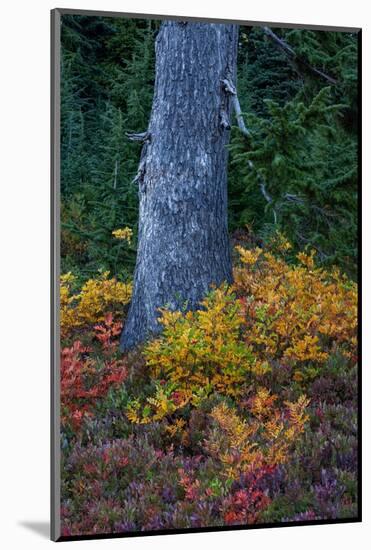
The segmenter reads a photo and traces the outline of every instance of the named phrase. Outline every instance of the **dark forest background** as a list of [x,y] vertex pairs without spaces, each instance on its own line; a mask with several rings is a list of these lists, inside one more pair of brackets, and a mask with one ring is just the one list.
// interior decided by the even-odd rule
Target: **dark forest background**
[[[237,241],[243,233],[263,243],[279,230],[293,243],[292,259],[299,250],[315,248],[319,265],[337,265],[351,277],[356,277],[357,254],[357,35],[350,33],[288,29],[274,29],[275,33],[294,49],[296,56],[293,61],[258,27],[240,26],[237,90],[250,137],[243,135],[236,126],[232,127],[229,160],[229,221],[231,234]],[[101,270],[108,270],[122,281],[131,278],[135,263],[138,210],[138,190],[134,179],[137,171],[141,145],[128,139],[126,134],[146,131],[152,100],[155,62],[154,43],[161,21],[118,18],[64,15],[62,19],[61,114],[61,174],[62,272],[72,271],[84,280]],[[125,226],[134,230],[131,244],[112,237],[112,231]],[[334,84],[310,71],[309,65],[337,80]]]

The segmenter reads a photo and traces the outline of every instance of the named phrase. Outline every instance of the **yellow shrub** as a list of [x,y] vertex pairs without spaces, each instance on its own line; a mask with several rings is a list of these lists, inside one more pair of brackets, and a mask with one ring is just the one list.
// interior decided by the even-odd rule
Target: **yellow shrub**
[[144,403],[137,399],[130,400],[127,407],[126,414],[130,421],[137,424],[145,424],[161,420],[166,417],[185,406],[192,399],[192,393],[188,391],[181,391],[177,390],[177,385],[173,383],[163,385],[157,382],[155,393],[152,397],[147,397]]
[[178,311],[173,312],[163,309],[160,321],[164,328],[162,336],[148,343],[143,351],[153,377],[157,379],[163,378],[177,384],[179,390],[193,392],[208,385],[215,391],[234,396],[238,395],[253,366],[253,357],[249,348],[244,342],[240,341],[240,330],[244,321],[240,305],[231,290],[223,286],[214,290],[202,301],[200,310],[183,313]]
[[99,322],[104,320],[105,314],[109,311],[121,316],[122,312],[122,306],[130,301],[132,288],[131,284],[122,283],[113,278],[108,278],[109,273],[108,271],[101,274],[98,278],[88,280],[82,287],[80,292],[73,294],[71,288],[76,278],[70,273],[61,276],[60,289],[60,298],[61,326],[62,336],[64,336],[72,329]]
[[[344,354],[349,356],[356,353],[357,305],[357,286],[334,268],[331,273],[315,267],[313,250],[310,254],[298,253],[300,264],[296,266],[288,265],[285,261],[259,249],[247,251],[239,247],[242,265],[234,270],[234,289],[238,294],[243,305],[246,322],[244,333],[244,340],[247,346],[252,349],[257,362],[256,369],[259,363],[264,366],[273,362],[289,363],[297,366],[312,363],[319,366],[326,361],[330,352],[337,348]],[[299,380],[299,372],[295,377]]]
[[[331,353],[338,351],[354,360],[356,356],[357,286],[335,269],[329,273],[315,266],[313,254],[298,253],[299,265],[289,265],[283,260],[259,248],[248,250],[239,247],[242,265],[234,270],[235,281],[232,288],[225,285],[212,291],[202,302],[199,310],[184,312],[161,309],[160,323],[164,326],[162,335],[146,344],[143,351],[151,378],[162,383],[153,397],[130,405],[128,415],[133,422],[148,423],[169,416],[189,403],[196,407],[212,392],[236,398],[249,390],[249,386],[271,369],[287,365],[293,367],[292,376],[298,384],[316,375]],[[255,414],[259,416],[259,406],[264,411],[274,398],[261,392],[255,399]],[[279,250],[284,253],[291,247],[280,237]],[[270,425],[269,434],[279,433],[278,426]]]

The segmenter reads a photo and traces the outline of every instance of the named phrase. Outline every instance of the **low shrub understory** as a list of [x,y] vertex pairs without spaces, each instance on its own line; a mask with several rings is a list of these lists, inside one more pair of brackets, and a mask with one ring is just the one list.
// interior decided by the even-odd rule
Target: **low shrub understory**
[[85,283],[82,289],[75,288],[72,273],[62,278],[61,436],[62,454],[62,535],[70,535],[311,520],[356,517],[357,508],[357,286],[337,270],[326,271],[316,267],[314,253],[300,253],[294,263],[288,260],[291,246],[282,239],[275,250],[238,248],[240,259],[236,261],[233,286],[213,288],[196,311],[161,311],[162,335],[123,356],[118,349],[118,339],[122,327],[123,305],[130,300],[130,285],[117,282],[104,273]]

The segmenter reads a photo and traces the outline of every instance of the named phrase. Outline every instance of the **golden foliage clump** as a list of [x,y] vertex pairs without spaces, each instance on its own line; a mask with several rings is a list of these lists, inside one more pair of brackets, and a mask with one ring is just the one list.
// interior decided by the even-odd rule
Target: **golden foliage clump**
[[[255,368],[259,369],[259,364],[265,367],[273,361],[295,365],[298,379],[301,366],[310,364],[320,366],[325,363],[332,351],[339,350],[349,358],[356,355],[357,307],[357,286],[335,268],[329,272],[315,266],[313,250],[310,254],[302,252],[297,255],[298,265],[290,265],[283,259],[261,249],[247,250],[237,246],[242,265],[234,269],[234,289],[238,295],[244,311],[244,340],[247,346],[252,348],[256,361]],[[282,250],[286,250],[290,247],[281,243]]]
[[241,418],[234,409],[223,402],[212,409],[210,416],[213,421],[213,426],[204,443],[205,448],[211,456],[220,460],[223,466],[224,475],[231,479],[236,479],[243,473],[247,473],[265,467],[273,467],[288,461],[290,448],[304,430],[308,417],[305,411],[310,401],[303,395],[295,402],[285,402],[286,407],[282,409],[275,407],[276,396],[272,395],[264,388],[260,388],[251,400],[248,420]]
[[133,230],[129,227],[125,227],[112,231],[112,234],[116,239],[123,240],[127,241],[128,244],[131,244],[133,234]]
[[184,407],[192,398],[192,392],[188,391],[177,390],[177,385],[173,383],[163,384],[156,382],[156,386],[154,395],[146,398],[143,404],[139,399],[130,400],[127,407],[126,413],[127,417],[132,423],[141,424],[146,424],[160,420],[171,415],[176,411]]
[[89,279],[82,287],[80,291],[74,293],[72,290],[76,277],[70,272],[61,276],[60,283],[60,302],[61,324],[61,332],[63,337],[67,335],[72,329],[92,324],[103,321],[107,312],[119,315],[122,315],[122,306],[130,301],[132,289],[132,285],[118,281],[114,278],[109,278],[109,272],[107,271],[100,274],[99,278],[93,279]]
[[[159,321],[163,326],[163,334],[145,344],[143,352],[151,379],[157,382],[155,394],[145,400],[130,402],[127,413],[129,418],[134,423],[147,423],[167,417],[174,419],[174,413],[189,404],[197,408],[210,394],[219,394],[236,399],[249,393],[252,387],[265,383],[267,373],[282,371],[299,383],[312,379],[318,374],[332,353],[337,352],[348,358],[350,366],[356,359],[357,285],[334,269],[328,272],[315,266],[314,253],[298,253],[298,264],[289,264],[283,258],[261,248],[249,249],[238,247],[242,263],[234,271],[234,286],[223,285],[211,291],[201,303],[197,311],[173,311],[162,309]],[[259,406],[263,411],[274,402],[274,396],[267,396],[264,402],[264,391],[255,397],[254,414],[259,417]],[[292,246],[281,236],[277,245],[279,254],[285,254]],[[267,432],[274,434],[279,428],[274,424],[266,426]]]
[[244,390],[244,385],[250,376],[253,363],[253,357],[249,348],[240,338],[241,328],[244,322],[241,306],[231,289],[222,284],[222,287],[212,290],[202,302],[199,310],[185,312],[162,309],[160,321],[163,326],[163,331],[161,336],[148,342],[143,350],[150,378],[156,381],[153,395],[142,400],[134,399],[129,402],[126,413],[131,423],[144,424],[171,417],[177,411],[189,404],[196,408],[212,393],[218,393],[237,398]]
[[160,337],[149,342],[143,350],[153,378],[171,380],[182,391],[194,391],[209,387],[216,391],[233,396],[238,395],[252,367],[253,361],[251,350],[240,338],[240,332],[244,321],[240,304],[230,288],[225,285],[212,291],[201,303],[199,310],[186,312],[161,310],[160,322],[163,326],[163,333]]

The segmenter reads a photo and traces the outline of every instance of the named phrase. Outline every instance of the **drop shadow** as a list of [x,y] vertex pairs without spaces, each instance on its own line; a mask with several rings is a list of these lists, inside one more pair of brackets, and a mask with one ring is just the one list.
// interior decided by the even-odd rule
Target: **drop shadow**
[[35,521],[21,521],[17,524],[36,533],[42,537],[42,538],[46,538],[49,539],[50,537],[50,524],[49,522]]

